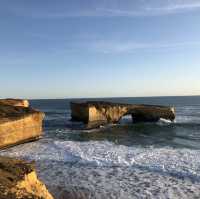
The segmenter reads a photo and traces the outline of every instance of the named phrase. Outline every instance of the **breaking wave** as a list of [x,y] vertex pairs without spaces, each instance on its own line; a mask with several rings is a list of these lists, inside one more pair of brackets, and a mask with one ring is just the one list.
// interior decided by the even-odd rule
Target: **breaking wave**
[[[199,197],[200,179],[200,150],[180,149],[174,149],[170,147],[161,148],[147,147],[149,148],[135,147],[131,147],[120,145],[116,145],[107,141],[92,141],[86,142],[64,141],[54,141],[50,139],[45,139],[32,143],[24,144],[2,152],[0,154],[14,157],[18,157],[30,160],[35,160],[39,176],[47,185],[50,190],[54,192],[57,198],[62,198],[59,193],[67,193],[76,198],[81,198],[77,196],[84,195],[85,198],[144,198],[148,196],[155,198],[155,193],[157,189],[158,198],[173,198],[178,195],[183,198],[186,196],[192,198],[196,193]],[[157,182],[156,186],[152,186],[152,182]],[[165,193],[165,186],[168,186],[167,193]]]
[[185,176],[190,177],[197,179],[200,179],[200,150],[180,149],[175,149],[168,147],[161,148],[147,147],[148,148],[140,147],[129,147],[121,145],[116,145],[110,142],[104,141],[101,142],[97,141],[84,142],[64,141],[54,141],[46,139],[33,143],[26,144],[18,146],[14,148],[1,152],[1,154],[6,155],[17,157],[21,157],[32,160],[36,160],[61,161],[67,163],[73,163],[81,165],[97,166],[104,167],[133,167],[149,169],[149,170],[162,172],[165,173],[169,173],[185,177]]
[[176,198],[192,198],[195,196],[200,196],[200,150],[180,149],[176,149],[169,147],[160,148],[148,147],[130,147],[116,144],[106,141],[93,141],[85,142],[65,141],[49,139],[44,139],[36,142],[20,145],[0,153],[2,155],[14,157],[18,157],[30,160],[35,160],[39,177],[44,181],[55,196],[60,199],[66,197],[79,198],[127,198],[144,198],[148,197],[153,198]]
[[[187,199],[200,198],[200,148],[199,144],[200,140],[200,113],[199,98],[192,102],[181,102],[178,97],[176,104],[177,112],[176,122],[172,122],[162,119],[158,123],[132,124],[131,118],[126,117],[117,125],[111,125],[105,126],[99,129],[87,130],[81,130],[82,126],[78,123],[71,123],[69,107],[66,100],[57,101],[52,100],[32,102],[37,108],[45,111],[46,115],[44,126],[45,133],[44,138],[38,141],[17,146],[0,152],[0,155],[23,158],[29,160],[34,160],[36,163],[36,168],[40,179],[44,181],[50,191],[54,195],[56,199],[62,199],[69,198],[80,199],[85,198],[90,199],[144,199],[148,198],[163,199],[172,199],[176,198]],[[152,104],[160,103],[163,99],[155,100]],[[164,99],[173,101],[173,105],[176,98]],[[150,102],[146,102],[143,98],[145,104]]]

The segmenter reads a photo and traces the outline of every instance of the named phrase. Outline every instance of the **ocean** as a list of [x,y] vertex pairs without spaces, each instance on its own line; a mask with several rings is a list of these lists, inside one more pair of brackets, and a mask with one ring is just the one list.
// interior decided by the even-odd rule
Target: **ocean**
[[190,96],[186,97],[157,97],[135,98],[112,98],[100,99],[106,101],[136,104],[170,105],[176,107],[176,122],[171,122],[163,120],[156,123],[146,123],[132,124],[131,118],[127,116],[122,119],[118,125],[108,125],[98,129],[84,130],[81,123],[70,121],[70,112],[69,99],[43,100],[30,100],[31,106],[45,112],[46,116],[44,122],[44,134],[43,138],[35,142],[26,143],[0,152],[0,155],[23,158],[28,160],[35,161],[39,178],[45,183],[52,194],[58,199],[66,199],[70,198],[77,199],[85,198],[98,199],[113,199],[156,198],[160,199],[189,198],[200,198],[200,96]]

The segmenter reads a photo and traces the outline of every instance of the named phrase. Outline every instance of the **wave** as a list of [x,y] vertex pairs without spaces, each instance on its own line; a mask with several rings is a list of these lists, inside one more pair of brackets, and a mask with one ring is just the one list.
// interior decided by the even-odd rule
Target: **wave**
[[7,155],[17,157],[22,157],[33,160],[37,160],[60,161],[67,163],[75,163],[79,165],[85,165],[105,167],[139,167],[147,169],[153,171],[159,171],[159,172],[175,174],[182,176],[189,176],[195,178],[200,178],[200,150],[180,149],[174,149],[169,147],[159,148],[150,147],[146,148],[138,147],[129,147],[121,145],[116,145],[110,142],[104,141],[77,142],[71,141],[54,141],[46,139],[34,143],[30,143],[18,146],[8,150],[1,152],[2,155]]
[[30,160],[35,160],[39,176],[47,185],[50,190],[59,198],[59,193],[68,194],[74,198],[79,198],[79,195],[85,195],[85,198],[121,198],[119,199],[132,198],[192,198],[195,196],[200,196],[200,150],[180,149],[176,149],[169,147],[161,148],[147,147],[149,148],[135,147],[129,147],[121,145],[116,145],[107,141],[93,141],[85,142],[63,141],[48,139],[44,139],[36,142],[25,144],[0,152],[0,155],[4,155],[14,157],[18,157]]
[[[86,198],[98,199],[111,198],[115,199],[150,198],[184,198],[200,198],[200,149],[199,145],[200,139],[200,108],[198,100],[182,102],[178,99],[175,104],[177,116],[175,123],[162,119],[158,123],[132,124],[132,119],[124,116],[118,125],[106,125],[99,129],[83,130],[82,123],[73,123],[70,121],[70,111],[64,100],[62,106],[58,106],[58,102],[51,103],[43,107],[46,114],[44,129],[45,131],[45,138],[36,142],[21,145],[5,151],[0,152],[0,155],[4,155],[32,160],[36,160],[36,166],[39,176],[46,184],[51,192],[58,198]],[[160,100],[155,103],[161,103],[161,98]]]

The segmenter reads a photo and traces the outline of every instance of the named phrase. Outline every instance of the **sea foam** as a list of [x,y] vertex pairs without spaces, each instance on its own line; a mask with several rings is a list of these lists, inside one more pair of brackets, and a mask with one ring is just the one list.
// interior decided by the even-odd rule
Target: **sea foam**
[[81,165],[85,165],[105,167],[138,167],[148,169],[153,171],[157,171],[170,173],[179,175],[180,176],[188,176],[193,177],[196,179],[200,177],[200,150],[180,149],[174,149],[170,147],[159,148],[149,147],[130,147],[121,145],[117,145],[113,143],[106,141],[92,141],[86,142],[64,141],[54,141],[50,139],[46,139],[37,142],[21,145],[5,151],[1,152],[1,155],[6,155],[16,157],[20,157],[33,160],[61,161],[67,163],[75,163]]
[[82,195],[87,198],[144,198],[148,197],[155,198],[191,198],[194,196],[199,196],[200,182],[200,151],[187,149],[174,149],[169,147],[161,148],[147,147],[149,148],[137,147],[129,147],[121,145],[117,145],[107,141],[92,141],[86,142],[64,141],[59,140],[55,141],[51,139],[45,139],[32,143],[24,144],[2,152],[0,154],[13,157],[18,157],[31,160],[35,160],[39,177],[46,183],[48,187],[58,198],[62,198],[60,193],[66,194],[67,193],[76,198]]

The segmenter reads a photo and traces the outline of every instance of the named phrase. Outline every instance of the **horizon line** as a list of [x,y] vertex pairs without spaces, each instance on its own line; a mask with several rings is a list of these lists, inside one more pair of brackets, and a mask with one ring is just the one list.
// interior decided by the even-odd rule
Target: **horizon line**
[[[66,100],[70,99],[74,100],[72,99],[103,99],[120,98],[153,98],[158,97],[156,98],[173,97],[200,97],[200,94],[196,94],[192,95],[160,95],[144,96],[129,96],[123,97],[124,96],[119,97],[121,96],[110,97],[112,96],[108,97],[109,96],[103,97],[66,97],[50,98],[19,98],[20,99],[35,100],[63,100],[67,99]],[[14,99],[18,99],[18,98],[12,98]],[[6,98],[1,98],[4,99]]]

